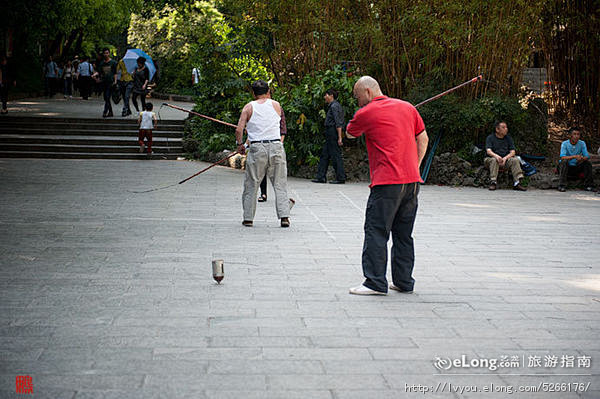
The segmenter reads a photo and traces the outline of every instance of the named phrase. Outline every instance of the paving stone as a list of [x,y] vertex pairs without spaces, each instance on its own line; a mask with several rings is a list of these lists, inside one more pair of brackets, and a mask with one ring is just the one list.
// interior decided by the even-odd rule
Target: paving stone
[[[600,352],[600,280],[599,197],[589,193],[525,192],[422,186],[414,234],[416,254],[414,295],[391,293],[385,297],[348,296],[348,288],[362,282],[361,261],[364,213],[369,190],[365,182],[334,187],[289,178],[290,195],[296,199],[289,230],[279,228],[272,201],[258,205],[253,229],[241,227],[242,171],[218,167],[179,187],[143,194],[130,192],[171,183],[206,166],[200,162],[139,161],[0,160],[0,316],[0,397],[14,397],[15,375],[33,375],[36,397],[61,398],[314,398],[318,399],[423,397],[423,393],[407,392],[405,384],[536,384],[553,381],[556,376],[505,376],[487,369],[484,376],[460,376],[456,368],[444,373],[433,365],[437,357],[445,359],[538,354],[590,355],[592,389],[580,397],[596,398]],[[225,278],[221,286],[212,281],[211,260],[219,258],[225,260]],[[469,393],[427,393],[427,398],[480,397]],[[492,226],[506,224],[507,218],[514,224],[510,235],[499,235]],[[566,228],[580,232],[577,237],[561,234]],[[526,397],[576,397],[537,394]]]

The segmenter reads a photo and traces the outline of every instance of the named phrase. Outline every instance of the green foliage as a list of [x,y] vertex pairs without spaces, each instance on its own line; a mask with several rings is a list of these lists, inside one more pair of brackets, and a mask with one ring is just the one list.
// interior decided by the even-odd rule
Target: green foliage
[[220,28],[221,14],[207,1],[194,1],[177,7],[167,4],[149,15],[146,13],[133,15],[131,21],[128,32],[128,40],[131,45],[142,49],[152,56],[155,61],[160,65],[160,76],[159,89],[172,92],[191,87],[191,70],[197,63],[214,58],[212,51],[212,44],[224,35]]
[[[461,157],[470,161],[476,161],[481,157],[472,155],[472,145],[484,148],[486,136],[494,132],[495,122],[499,120],[506,121],[510,134],[513,138],[518,152],[525,152],[539,154],[544,153],[547,133],[546,126],[546,116],[531,104],[526,109],[521,105],[517,98],[495,94],[470,100],[466,100],[454,94],[450,94],[442,98],[422,106],[419,111],[424,121],[432,142],[439,132],[444,132],[437,153],[458,152]],[[442,86],[443,78],[436,83],[436,78],[426,79],[419,85],[415,85],[408,96],[408,100],[413,103],[417,103],[442,91],[448,87]]]
[[[61,53],[65,57],[70,57],[76,52],[89,55],[94,51],[111,42],[115,35],[119,35],[128,24],[132,12],[139,10],[143,0],[66,0],[54,1],[20,0],[19,1],[3,1],[0,6],[0,44],[4,45],[4,38],[8,30],[13,31],[13,52],[10,61],[16,68],[17,91],[28,92],[40,90],[42,85],[41,72],[44,58],[50,53]],[[58,57],[55,61],[61,61]]]
[[[258,77],[269,80],[272,78],[261,59],[253,56],[248,50],[247,38],[231,28],[211,1],[194,1],[189,3],[179,2],[176,7],[168,3],[152,14],[144,13],[133,16],[129,29],[129,44],[143,49],[153,56],[160,66],[160,79],[158,83],[158,90],[172,93],[195,94],[212,99],[215,96],[223,96],[232,87],[239,87],[239,80],[251,81]],[[195,91],[192,85],[191,71],[195,66],[200,72],[200,82]]]
[[324,140],[324,122],[326,114],[326,108],[324,100],[325,91],[330,88],[336,89],[339,93],[338,100],[344,109],[346,121],[352,117],[357,108],[357,103],[352,97],[352,89],[357,78],[337,66],[332,69],[313,73],[306,76],[296,85],[289,86],[287,90],[275,93],[275,98],[280,101],[285,112],[288,132],[288,136],[285,143],[289,166],[293,169],[304,164],[315,165],[318,161],[318,156]]
[[[357,109],[356,101],[352,97],[352,87],[357,79],[339,66],[331,70],[317,72],[313,74],[305,76],[299,84],[282,89],[272,84],[272,97],[281,103],[285,113],[288,133],[285,143],[289,167],[293,169],[302,165],[316,165],[324,137],[323,133],[326,106],[324,100],[325,91],[331,87],[339,91],[338,101],[344,108],[347,121]],[[201,113],[232,123],[236,123],[243,106],[253,98],[246,89],[246,81],[232,78],[224,78],[214,81],[214,86],[208,86],[206,92],[198,96],[196,110]],[[199,118],[193,118],[186,124],[186,151],[200,158],[204,157],[210,152],[217,152],[235,147],[234,129]],[[262,70],[257,68],[252,81],[260,78]]]

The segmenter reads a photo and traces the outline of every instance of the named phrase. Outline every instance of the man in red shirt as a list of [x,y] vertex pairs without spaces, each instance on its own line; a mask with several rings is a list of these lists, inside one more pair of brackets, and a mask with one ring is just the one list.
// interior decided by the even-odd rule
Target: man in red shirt
[[353,92],[360,108],[346,127],[348,137],[354,138],[365,134],[370,166],[371,190],[367,205],[364,229],[365,234],[362,258],[362,264],[365,280],[362,285],[350,289],[350,294],[365,295],[387,295],[388,285],[386,278],[387,262],[387,244],[391,231],[393,243],[391,264],[393,284],[388,287],[399,292],[412,293],[414,286],[412,272],[414,264],[414,250],[412,232],[417,210],[420,177],[419,168],[427,149],[428,138],[423,121],[415,107],[407,102],[387,97],[383,95],[377,81],[370,76],[362,76],[355,85]]

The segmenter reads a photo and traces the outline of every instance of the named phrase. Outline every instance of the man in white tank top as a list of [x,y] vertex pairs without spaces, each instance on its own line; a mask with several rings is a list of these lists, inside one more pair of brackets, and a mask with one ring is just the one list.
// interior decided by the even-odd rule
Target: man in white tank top
[[276,197],[276,207],[277,215],[281,222],[281,227],[289,227],[290,223],[289,219],[290,207],[287,192],[287,170],[286,155],[281,140],[280,131],[281,107],[279,103],[270,99],[269,84],[261,79],[251,84],[255,100],[245,105],[242,111],[236,130],[236,137],[237,149],[241,154],[245,153],[243,134],[246,129],[250,144],[246,164],[243,197],[242,195],[243,215],[243,226],[252,227],[255,214],[258,189],[261,181],[265,175],[271,180]]

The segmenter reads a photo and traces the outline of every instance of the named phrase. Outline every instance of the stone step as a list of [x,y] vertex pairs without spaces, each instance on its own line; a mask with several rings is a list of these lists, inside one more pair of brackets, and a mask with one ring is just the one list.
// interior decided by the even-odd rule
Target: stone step
[[153,156],[149,156],[144,153],[139,153],[138,132],[137,120],[112,118],[98,119],[34,117],[9,117],[0,119],[0,157],[9,158],[101,159],[175,159],[184,155],[182,146],[183,126],[184,121],[176,121],[172,120],[159,122],[159,128],[153,132]]
[[[91,118],[60,118],[36,116],[0,116],[0,124],[13,122],[26,123],[61,123],[86,124],[137,124],[137,119],[116,117],[110,118],[101,118],[97,119]],[[178,125],[182,126],[185,124],[185,120],[168,120],[164,119],[160,122],[172,125]]]
[[0,158],[37,158],[60,159],[111,159],[134,160],[152,159],[155,160],[166,159],[173,160],[185,156],[181,153],[166,153],[162,154],[156,153],[153,155],[149,156],[145,154],[135,153],[127,154],[129,153],[62,153],[40,152],[22,152],[4,151],[0,150]]
[[[133,121],[130,123],[100,123],[96,124],[92,123],[66,123],[62,122],[58,123],[37,123],[29,121],[30,122],[6,122],[2,121],[0,124],[0,130],[23,129],[38,129],[43,128],[47,130],[97,130],[101,131],[108,130],[123,130],[127,129],[136,130],[139,128],[137,121]],[[172,131],[183,132],[185,126],[181,125],[159,122],[158,127],[162,130],[168,130]]]
[[[42,135],[65,136],[87,136],[91,135],[96,136],[137,136],[138,132],[138,128],[126,130],[124,129],[118,130],[86,130],[74,129],[54,130],[50,130],[44,127],[30,128],[6,129],[0,128],[0,136],[9,134],[10,135]],[[157,129],[153,131],[153,136],[162,137],[171,137],[180,138],[183,136],[183,132],[175,132],[168,130]]]
[[[93,136],[69,136],[19,135],[0,135],[0,147],[4,144],[53,144],[76,145],[94,145],[119,146],[138,145],[137,136],[121,136],[115,137]],[[171,146],[181,146],[183,139],[176,137],[164,137],[161,135],[153,135],[153,142]]]
[[[30,152],[69,153],[134,153],[139,152],[139,144],[135,142],[135,145],[127,146],[98,146],[66,145],[46,144],[38,145],[4,144],[0,146],[0,151],[15,152],[21,152],[26,153]],[[182,147],[180,146],[167,147],[162,145],[157,145],[154,142],[152,148],[155,153],[182,153],[183,151]]]

